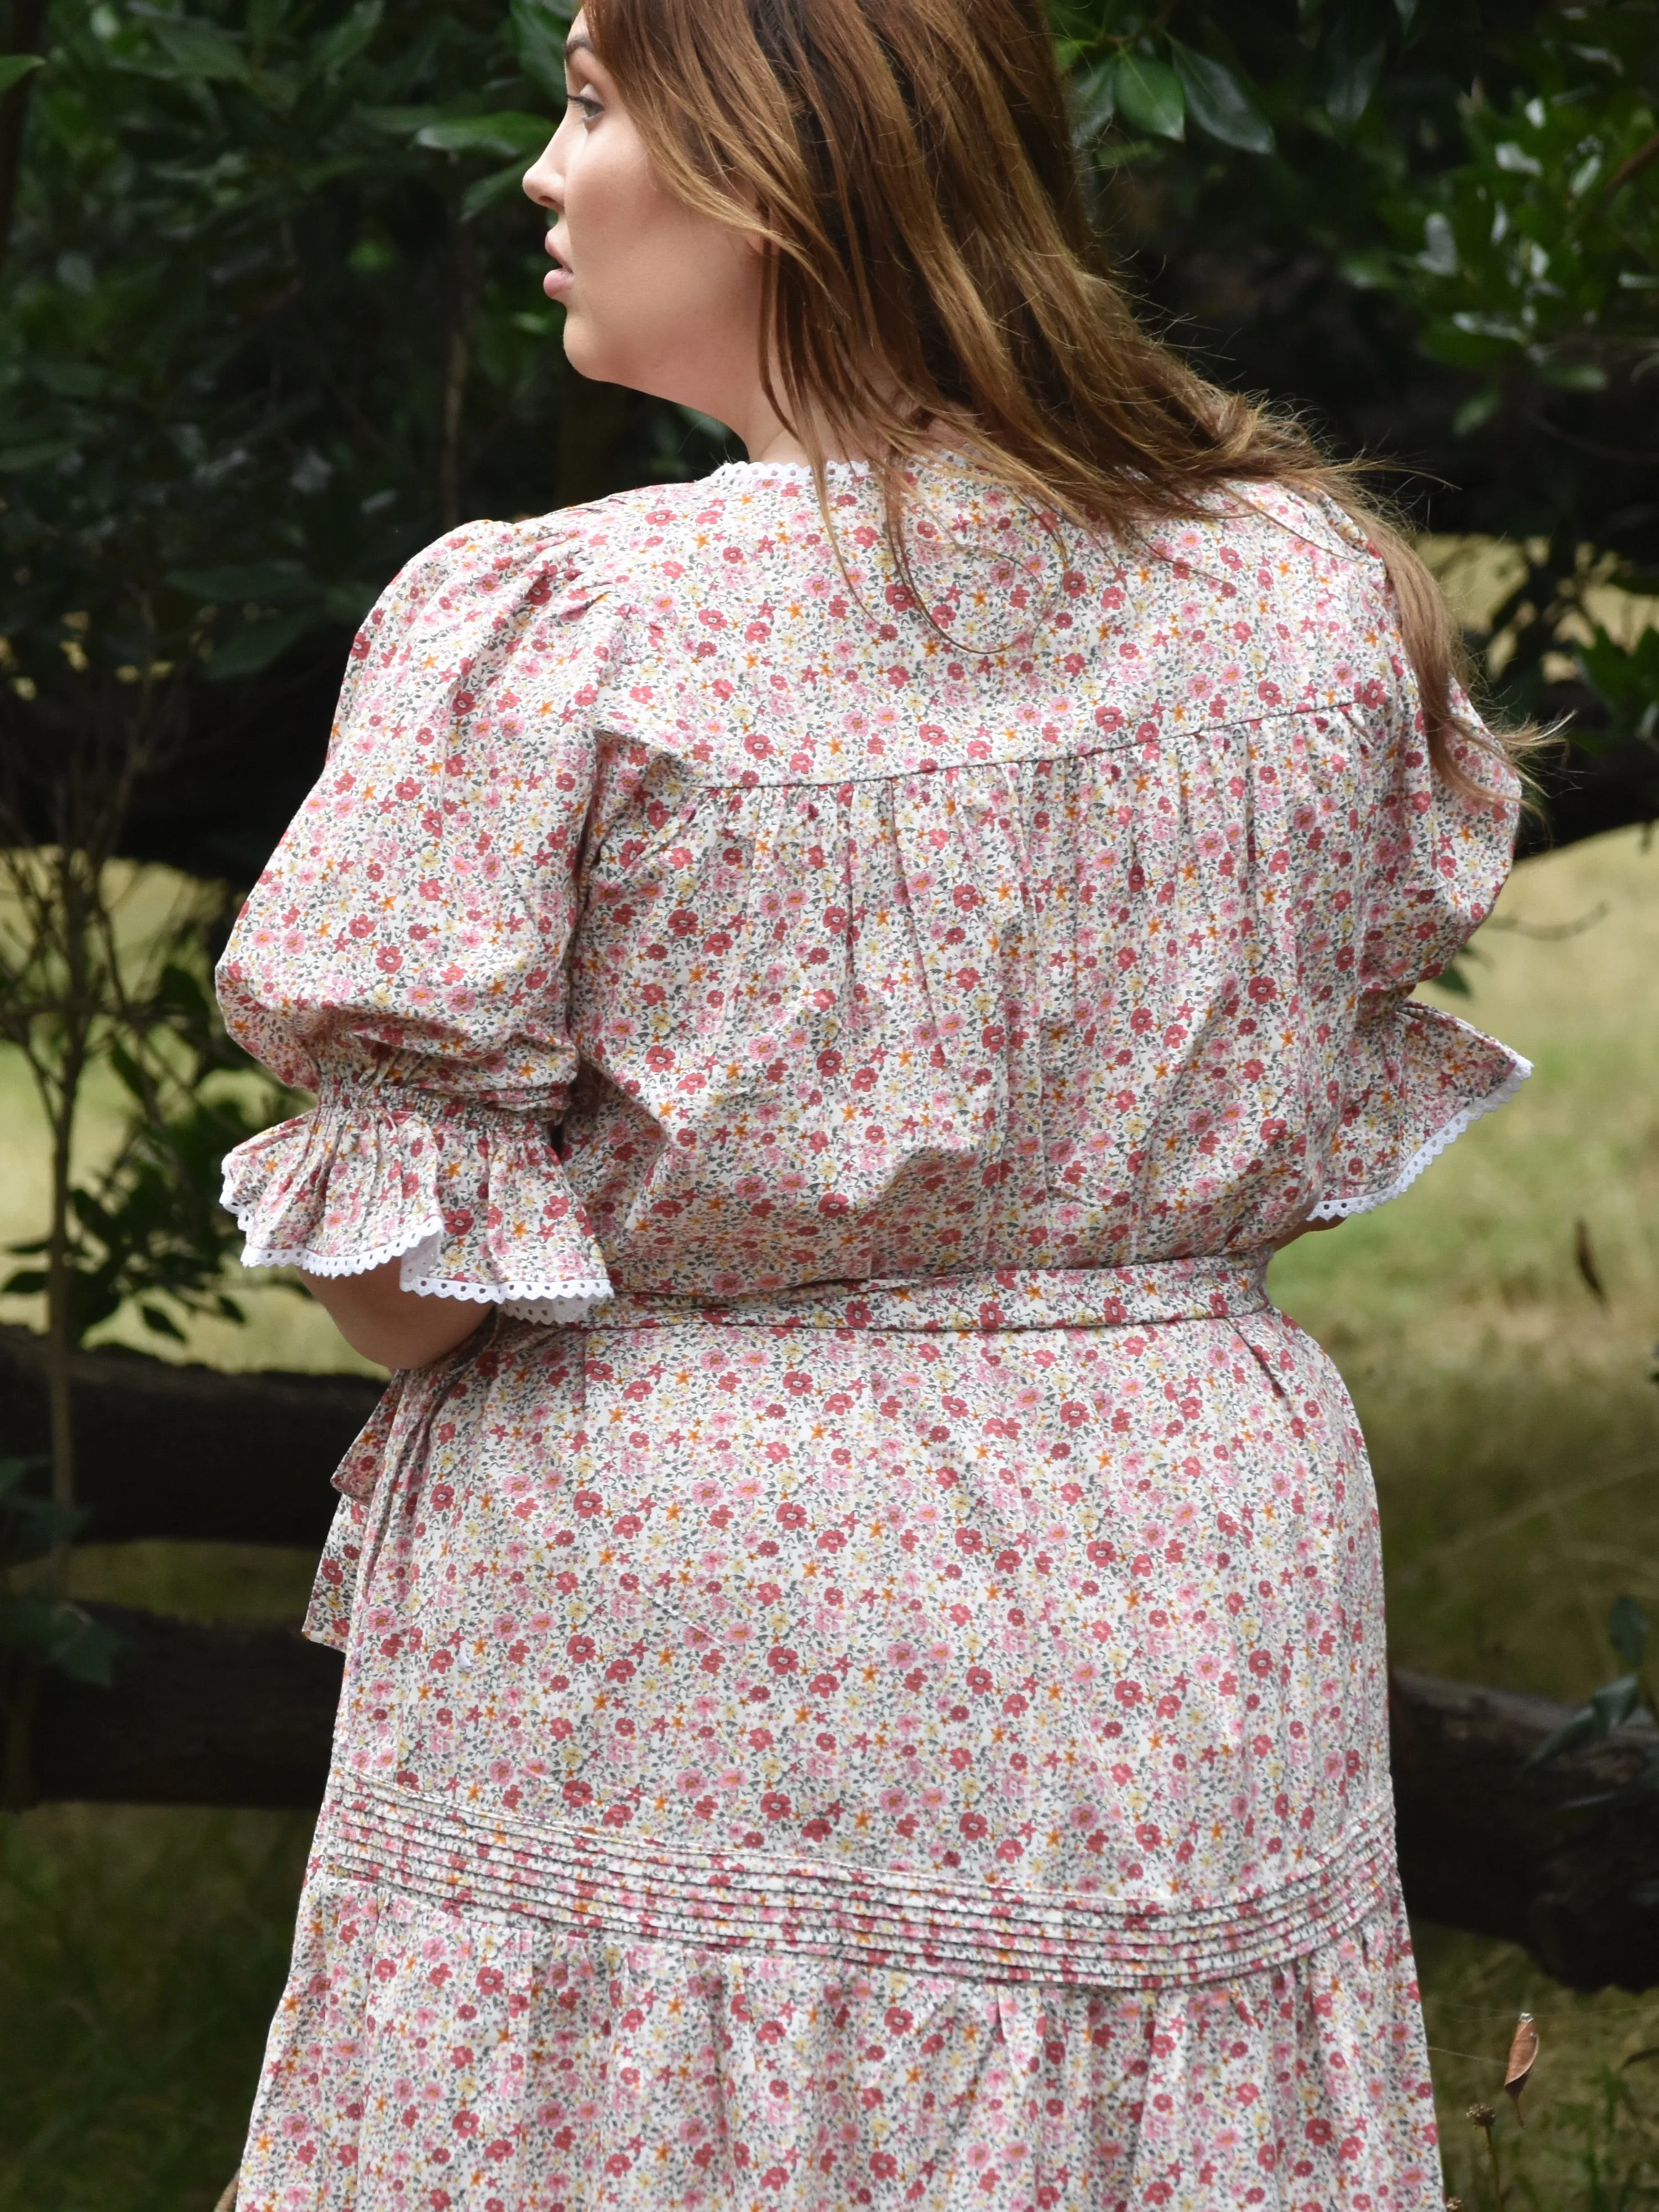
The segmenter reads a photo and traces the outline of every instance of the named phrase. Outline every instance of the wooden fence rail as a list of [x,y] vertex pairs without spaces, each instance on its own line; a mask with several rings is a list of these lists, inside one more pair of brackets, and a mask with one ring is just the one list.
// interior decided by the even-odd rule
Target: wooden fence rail
[[[200,1365],[176,1365],[118,1349],[75,1354],[71,1388],[77,1447],[79,1502],[90,1511],[84,1540],[103,1544],[148,1538],[317,1547],[324,1541],[337,1499],[327,1480],[378,1401],[381,1385],[357,1376],[265,1373],[228,1375]],[[41,1339],[23,1328],[0,1326],[0,1451],[12,1455],[45,1454],[49,1435]]]

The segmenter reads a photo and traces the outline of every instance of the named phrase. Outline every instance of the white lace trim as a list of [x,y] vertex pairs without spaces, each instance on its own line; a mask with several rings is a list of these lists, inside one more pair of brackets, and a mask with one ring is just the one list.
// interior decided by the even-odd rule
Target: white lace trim
[[[295,1267],[321,1278],[339,1278],[365,1273],[428,1247],[434,1247],[443,1233],[441,1222],[435,1230],[424,1224],[368,1251],[343,1257],[319,1255],[302,1246],[245,1243],[240,1263],[246,1267]],[[246,1237],[258,1206],[229,1206],[230,1211]]]
[[[739,471],[756,480],[774,477],[811,481],[812,471],[810,463],[783,460],[774,461],[736,459],[724,463],[713,474],[717,475]],[[871,472],[871,464],[866,460],[853,461],[836,459],[824,463],[826,477],[850,476],[855,478],[866,477]]]
[[615,1293],[608,1281],[603,1284],[588,1283],[567,1285],[566,1294],[503,1300],[502,1310],[508,1316],[543,1326],[565,1326],[584,1322],[597,1306],[611,1299]]
[[[811,481],[811,464],[804,461],[734,459],[723,464],[710,477],[738,472],[756,482],[775,477],[795,481]],[[924,465],[950,464],[965,471],[976,465],[974,457],[955,447],[943,447],[908,458]],[[824,463],[826,478],[849,477],[862,481],[872,474],[872,465],[868,459],[830,459]]]
[[[435,1228],[422,1224],[385,1243],[347,1257],[322,1255],[301,1246],[244,1244],[243,1267],[295,1267],[322,1279],[339,1279],[363,1273],[400,1259],[399,1287],[413,1292],[481,1304],[500,1304],[512,1316],[545,1325],[567,1325],[585,1319],[597,1304],[609,1301],[614,1294],[608,1279],[583,1278],[489,1284],[455,1280],[426,1273],[441,1247],[446,1232],[441,1221]],[[246,1236],[257,1206],[228,1207]]]
[[1533,1072],[1533,1064],[1519,1054],[1511,1054],[1514,1064],[1510,1073],[1495,1090],[1462,1109],[1414,1152],[1393,1182],[1384,1190],[1344,1199],[1323,1199],[1307,1217],[1310,1220],[1339,1220],[1371,1211],[1402,1194],[1433,1160],[1476,1121],[1510,1102]]
[[479,1304],[496,1303],[507,1307],[519,1318],[538,1320],[547,1317],[561,1322],[581,1318],[597,1304],[608,1300],[614,1295],[608,1279],[582,1279],[489,1285],[423,1274],[411,1277],[404,1266],[399,1286],[411,1292]]

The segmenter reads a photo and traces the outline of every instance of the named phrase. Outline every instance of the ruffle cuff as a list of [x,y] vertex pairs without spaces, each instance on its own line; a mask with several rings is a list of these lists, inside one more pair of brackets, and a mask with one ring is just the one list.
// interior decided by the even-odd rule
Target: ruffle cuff
[[325,1085],[313,1112],[275,1127],[235,1149],[225,1160],[223,1202],[245,1233],[244,1266],[294,1266],[325,1278],[361,1273],[398,1258],[402,1286],[421,1293],[499,1304],[519,1317],[550,1323],[576,1322],[612,1295],[603,1257],[543,1121],[486,1105],[362,1081]]
[[1355,1063],[1348,1097],[1331,1150],[1331,1169],[1325,1194],[1310,1217],[1331,1221],[1370,1211],[1403,1193],[1431,1162],[1474,1121],[1510,1101],[1532,1071],[1531,1064],[1518,1054],[1440,1009],[1398,996],[1376,1003],[1363,1018],[1354,1042]]

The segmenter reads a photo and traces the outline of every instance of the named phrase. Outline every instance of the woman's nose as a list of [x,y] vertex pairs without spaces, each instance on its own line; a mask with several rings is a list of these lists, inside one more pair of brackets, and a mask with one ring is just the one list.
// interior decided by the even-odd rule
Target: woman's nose
[[562,210],[562,176],[553,159],[557,133],[525,175],[522,187],[526,196],[534,203],[556,214]]

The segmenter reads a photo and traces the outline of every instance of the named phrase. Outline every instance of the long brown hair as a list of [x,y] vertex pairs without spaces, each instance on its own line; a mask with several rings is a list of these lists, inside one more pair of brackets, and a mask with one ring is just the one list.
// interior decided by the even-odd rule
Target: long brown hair
[[872,450],[894,514],[902,463],[949,434],[1035,507],[1098,530],[1195,516],[1225,483],[1267,481],[1333,499],[1361,528],[1389,568],[1437,767],[1457,786],[1475,788],[1456,757],[1474,739],[1519,752],[1524,739],[1485,739],[1458,720],[1453,685],[1463,675],[1460,641],[1438,586],[1403,534],[1362,495],[1358,470],[1328,461],[1300,423],[1211,384],[1139,323],[1088,222],[1052,40],[1037,0],[586,0],[586,23],[666,185],[691,206],[767,240],[763,318],[768,398],[810,454],[823,497],[824,453],[833,446]]

